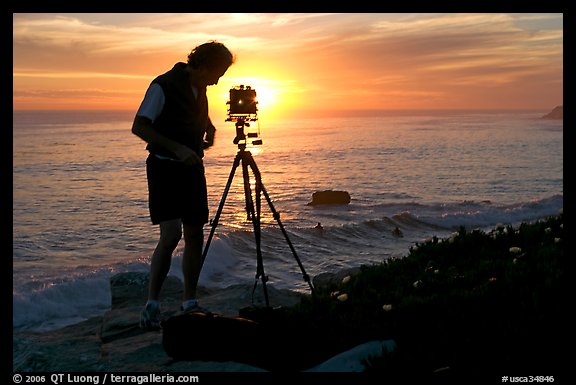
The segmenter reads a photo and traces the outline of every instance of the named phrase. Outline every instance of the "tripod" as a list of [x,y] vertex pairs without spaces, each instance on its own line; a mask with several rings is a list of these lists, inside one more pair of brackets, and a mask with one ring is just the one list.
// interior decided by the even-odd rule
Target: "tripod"
[[[257,264],[254,291],[259,279],[262,281],[264,297],[266,303],[266,307],[270,308],[266,283],[268,279],[264,272],[264,268],[261,247],[261,228],[260,224],[261,212],[261,193],[266,198],[274,218],[277,222],[294,257],[297,262],[305,280],[308,284],[313,294],[313,287],[309,277],[304,268],[294,248],[280,219],[280,214],[276,211],[272,202],[262,182],[260,172],[250,151],[247,151],[245,142],[237,144],[239,149],[234,160],[230,174],[215,217],[212,222],[211,230],[206,243],[202,257],[203,262],[205,260],[221,214],[236,171],[239,165],[242,164],[244,188],[247,217],[253,224],[256,247]],[[254,198],[250,184],[249,169],[250,167],[255,179]],[[241,120],[236,123],[238,133],[243,127],[244,121]],[[234,141],[236,144],[241,139],[246,139],[238,136]]]

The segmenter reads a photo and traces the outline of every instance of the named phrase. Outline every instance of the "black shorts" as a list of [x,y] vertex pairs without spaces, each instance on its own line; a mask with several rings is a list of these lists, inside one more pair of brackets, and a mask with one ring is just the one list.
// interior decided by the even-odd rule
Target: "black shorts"
[[151,153],[146,160],[146,166],[148,185],[150,219],[154,225],[167,220],[181,219],[183,223],[191,225],[202,225],[208,222],[208,209],[206,179],[203,168],[187,166],[180,162],[166,159],[160,159]]

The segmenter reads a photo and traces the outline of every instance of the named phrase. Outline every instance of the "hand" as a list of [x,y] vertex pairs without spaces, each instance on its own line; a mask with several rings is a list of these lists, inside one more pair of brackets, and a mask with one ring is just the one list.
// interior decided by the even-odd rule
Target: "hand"
[[207,135],[204,141],[203,142],[203,149],[206,149],[213,146],[214,144],[214,137],[212,136]]
[[210,122],[206,130],[205,138],[203,144],[203,148],[206,149],[214,145],[214,141],[216,129],[215,128]]
[[201,166],[203,163],[201,158],[192,150],[186,146],[180,146],[175,153],[179,160],[185,164],[189,166]]

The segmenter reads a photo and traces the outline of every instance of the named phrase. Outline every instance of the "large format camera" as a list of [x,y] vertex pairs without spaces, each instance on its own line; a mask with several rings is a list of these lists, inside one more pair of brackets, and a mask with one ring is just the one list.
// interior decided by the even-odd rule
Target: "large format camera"
[[[245,127],[250,128],[250,122],[258,122],[257,111],[256,91],[249,86],[240,85],[234,87],[229,90],[230,98],[228,102],[228,116],[226,121],[234,121],[236,129],[236,136],[233,141],[240,148],[245,148],[247,144],[258,145],[263,144],[260,138],[259,125],[255,128],[247,132],[243,131]],[[248,138],[252,138],[250,144]]]
[[242,116],[257,115],[257,110],[256,91],[249,86],[240,85],[229,90],[230,94],[228,116]]

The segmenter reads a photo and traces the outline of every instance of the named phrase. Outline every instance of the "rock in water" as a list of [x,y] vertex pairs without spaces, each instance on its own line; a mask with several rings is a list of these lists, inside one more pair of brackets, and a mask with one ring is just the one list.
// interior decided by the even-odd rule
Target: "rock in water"
[[351,195],[346,191],[342,191],[327,190],[323,191],[318,191],[312,194],[312,200],[309,205],[334,204],[349,204],[351,200]]

